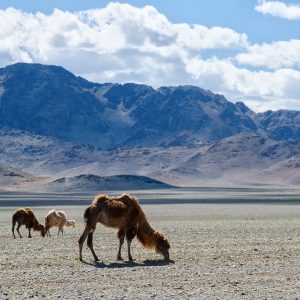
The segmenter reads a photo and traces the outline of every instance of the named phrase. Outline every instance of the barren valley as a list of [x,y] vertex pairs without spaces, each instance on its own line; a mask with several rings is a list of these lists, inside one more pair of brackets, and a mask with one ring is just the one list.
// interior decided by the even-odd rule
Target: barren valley
[[[51,229],[53,238],[43,238],[35,233],[32,239],[28,239],[26,229],[22,227],[23,239],[13,239],[11,232],[11,217],[15,208],[5,204],[0,210],[1,255],[0,260],[0,299],[27,299],[31,298],[64,299],[206,299],[295,299],[300,296],[300,267],[299,263],[300,247],[300,197],[297,191],[281,191],[281,201],[272,201],[273,196],[265,197],[269,202],[248,191],[248,201],[243,193],[241,197],[231,192],[207,193],[198,191],[199,200],[195,192],[185,193],[185,198],[162,193],[160,199],[162,204],[156,204],[158,195],[141,201],[150,222],[154,228],[162,231],[171,240],[170,261],[166,261],[156,254],[143,249],[136,239],[133,243],[134,262],[127,262],[126,244],[123,249],[124,262],[116,261],[118,242],[113,229],[98,225],[94,240],[94,248],[102,262],[94,262],[89,250],[85,245],[83,255],[85,263],[79,263],[77,241],[83,229],[84,224],[82,215],[86,205],[64,205],[55,207],[65,211],[69,218],[75,219],[77,223],[76,228],[65,228],[65,237],[56,237],[56,228]],[[45,214],[55,206],[41,206],[31,201],[38,220],[43,221]],[[226,195],[234,199],[244,199],[244,203],[239,200],[234,202],[226,199]],[[28,196],[24,203],[27,207],[31,200]],[[87,202],[92,197],[83,197]]]

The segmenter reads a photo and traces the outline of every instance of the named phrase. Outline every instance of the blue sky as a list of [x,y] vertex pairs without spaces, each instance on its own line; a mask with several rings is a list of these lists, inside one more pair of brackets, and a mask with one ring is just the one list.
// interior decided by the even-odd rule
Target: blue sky
[[0,5],[0,67],[19,61],[61,65],[78,75],[94,81],[126,82],[130,81],[152,85],[156,87],[164,85],[193,84],[223,94],[232,101],[243,101],[256,111],[281,108],[300,109],[300,5],[299,1],[243,0],[177,1],[172,0],[148,1],[119,1],[71,0],[33,1],[1,0]]

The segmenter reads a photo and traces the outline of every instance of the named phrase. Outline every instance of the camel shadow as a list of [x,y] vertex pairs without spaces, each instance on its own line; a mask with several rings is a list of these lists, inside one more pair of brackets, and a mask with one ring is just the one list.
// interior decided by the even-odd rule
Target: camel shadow
[[142,262],[128,261],[114,262],[107,264],[101,261],[97,261],[91,262],[82,261],[82,263],[98,268],[107,268],[111,269],[126,268],[140,267],[159,266],[164,266],[175,263],[176,262],[170,259],[158,259],[156,260],[146,260]]

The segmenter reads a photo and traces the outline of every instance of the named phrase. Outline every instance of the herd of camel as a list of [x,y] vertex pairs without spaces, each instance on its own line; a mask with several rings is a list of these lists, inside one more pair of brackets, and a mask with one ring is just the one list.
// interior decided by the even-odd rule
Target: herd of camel
[[[90,206],[88,206],[84,212],[85,229],[78,241],[79,247],[79,258],[82,262],[82,250],[84,242],[87,238],[87,245],[92,253],[95,261],[99,260],[93,249],[93,234],[96,228],[97,223],[99,222],[108,227],[116,228],[119,241],[119,247],[117,257],[118,260],[122,260],[121,252],[122,246],[126,237],[128,249],[128,258],[131,262],[133,260],[130,249],[131,243],[135,236],[144,247],[148,249],[153,249],[158,253],[162,255],[165,259],[169,259],[169,255],[170,243],[161,232],[154,230],[150,225],[143,210],[140,205],[137,198],[129,194],[125,193],[119,196],[109,197],[106,195],[100,195],[95,197]],[[55,226],[59,227],[58,234],[61,232],[63,236],[63,226],[70,226],[75,227],[75,220],[67,220],[66,214],[61,211],[52,210],[45,216],[45,225],[39,223],[31,208],[21,208],[16,210],[12,217],[12,231],[14,238],[16,238],[14,230],[17,223],[17,231],[20,237],[22,237],[19,231],[21,225],[25,225],[29,232],[28,238],[31,238],[31,230],[39,231],[43,237],[50,236],[50,228]]]

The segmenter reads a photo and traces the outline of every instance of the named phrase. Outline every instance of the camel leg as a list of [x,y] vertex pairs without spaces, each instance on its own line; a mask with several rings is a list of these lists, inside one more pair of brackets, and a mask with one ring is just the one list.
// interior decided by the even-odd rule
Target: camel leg
[[45,232],[47,237],[49,237],[49,228],[48,226],[49,224],[46,216],[45,221]]
[[50,229],[47,223],[47,221],[45,222],[46,226],[45,224],[45,230],[47,237],[51,237],[50,233]]
[[137,229],[133,227],[134,228],[131,228],[127,229],[126,234],[127,243],[128,249],[128,258],[130,261],[134,261],[133,260],[131,253],[131,249],[130,248],[132,241],[136,235]]
[[90,227],[91,226],[86,226],[84,231],[82,235],[81,236],[78,241],[79,247],[79,257],[80,261],[84,261],[82,259],[82,251],[83,245],[88,236],[88,234],[94,231],[95,230]]
[[16,223],[15,221],[11,222],[13,223],[12,226],[12,232],[15,239],[16,239],[16,237],[14,231]]
[[61,232],[63,237],[63,230],[64,222],[62,222],[59,224],[59,228],[57,236],[59,235],[59,232]]
[[29,231],[28,238],[32,238],[31,233],[31,228],[29,228],[28,231]]
[[118,230],[117,235],[119,239],[119,248],[117,256],[117,260],[123,260],[121,254],[121,249],[123,245],[125,237],[125,234],[126,232],[124,228],[122,228]]
[[88,234],[87,243],[88,246],[92,253],[94,257],[95,262],[96,261],[100,261],[99,260],[97,256],[94,251],[93,246],[93,232],[92,232]]
[[21,226],[21,224],[18,224],[17,229],[16,229],[18,233],[20,238],[22,238],[21,234],[20,234],[19,230]]

